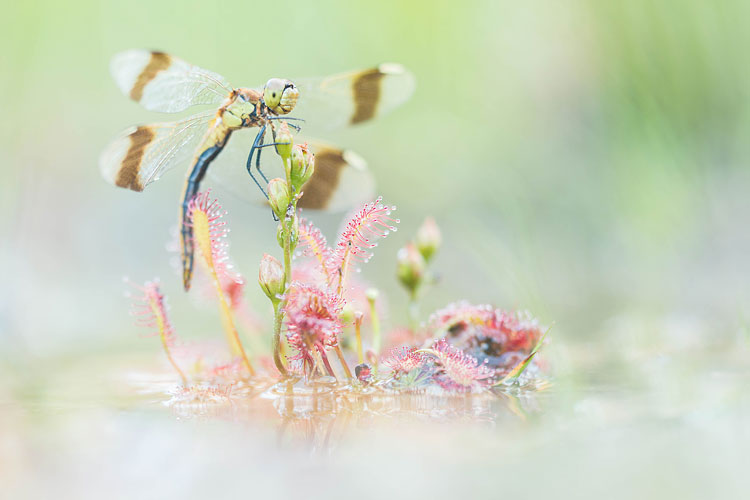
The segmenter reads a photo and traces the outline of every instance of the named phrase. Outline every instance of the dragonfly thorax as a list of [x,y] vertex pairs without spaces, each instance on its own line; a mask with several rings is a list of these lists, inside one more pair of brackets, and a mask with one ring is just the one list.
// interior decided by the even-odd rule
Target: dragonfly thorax
[[221,116],[223,123],[232,128],[239,128],[245,126],[251,126],[256,124],[264,111],[260,93],[251,89],[236,89],[221,109]]

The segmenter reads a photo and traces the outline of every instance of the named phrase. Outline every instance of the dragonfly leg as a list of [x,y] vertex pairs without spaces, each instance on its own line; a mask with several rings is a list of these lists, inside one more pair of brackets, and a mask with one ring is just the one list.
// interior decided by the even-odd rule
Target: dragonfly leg
[[[252,163],[253,157],[258,151],[258,156],[260,155],[261,147],[265,133],[266,125],[264,125],[257,134],[252,147],[248,158],[246,167],[249,174],[253,180],[266,198],[268,200],[268,196],[265,190],[253,173],[252,170]],[[267,181],[264,175],[263,178]]]
[[261,156],[263,149],[264,145],[265,133],[260,139],[260,142],[258,146],[256,157],[256,169],[267,185],[269,181],[262,171],[260,166]]
[[272,146],[283,145],[288,145],[291,143],[287,142],[274,142],[272,143],[262,144],[257,147],[259,148],[263,148]]
[[292,120],[297,121],[304,122],[305,120],[301,118],[291,117],[279,116],[274,117],[269,117],[268,120],[281,120],[285,122],[288,126],[292,128],[297,132],[301,132],[301,126],[297,125],[290,122]]
[[306,119],[296,117],[278,116],[272,116],[274,117],[269,117],[266,119],[271,120],[275,120],[296,121],[300,121],[304,122],[305,120]]

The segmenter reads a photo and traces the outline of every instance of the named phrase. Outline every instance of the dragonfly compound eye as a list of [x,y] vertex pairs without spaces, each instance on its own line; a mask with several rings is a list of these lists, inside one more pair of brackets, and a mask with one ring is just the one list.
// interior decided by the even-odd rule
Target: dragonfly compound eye
[[274,78],[268,81],[264,87],[263,96],[264,101],[270,110],[277,114],[286,114],[292,111],[296,104],[299,95],[299,91],[291,81]]

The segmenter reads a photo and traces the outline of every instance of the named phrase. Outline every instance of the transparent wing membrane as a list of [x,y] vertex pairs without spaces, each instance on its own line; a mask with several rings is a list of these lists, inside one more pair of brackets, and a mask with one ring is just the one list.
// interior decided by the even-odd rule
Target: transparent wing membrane
[[142,190],[149,184],[159,179],[161,175],[176,166],[189,167],[198,146],[208,127],[215,112],[207,112],[178,121],[146,125],[129,128],[108,145],[100,158],[100,168],[105,179],[113,184],[138,191]]
[[193,65],[173,56],[159,52],[140,50],[129,50],[115,55],[111,62],[111,73],[117,85],[123,93],[138,102],[148,110],[171,113],[182,111],[194,105],[219,105],[225,100],[232,90],[228,82],[220,75]]
[[330,129],[364,122],[385,114],[404,103],[413,94],[415,87],[414,75],[399,64],[387,63],[367,70],[343,73],[323,78],[304,78],[293,80],[300,90],[299,101],[292,114],[305,120],[316,129]]

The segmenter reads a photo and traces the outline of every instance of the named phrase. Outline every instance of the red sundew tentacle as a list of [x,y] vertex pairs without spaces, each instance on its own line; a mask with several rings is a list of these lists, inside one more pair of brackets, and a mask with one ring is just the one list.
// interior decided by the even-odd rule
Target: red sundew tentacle
[[297,353],[289,358],[293,360],[300,360],[304,362],[314,363],[314,353],[310,351],[315,346],[320,346],[324,350],[337,345],[342,326],[339,316],[345,302],[334,294],[329,293],[314,286],[294,282],[290,285],[287,295],[287,300],[284,312],[286,317],[287,339],[290,345]]
[[445,339],[441,339],[434,343],[431,352],[434,356],[435,355],[442,370],[441,374],[446,378],[437,377],[436,381],[445,388],[453,387],[457,390],[468,390],[477,385],[486,385],[494,374],[494,370],[490,369],[486,364],[479,364],[476,358],[467,354],[449,343]]
[[225,289],[222,284],[222,278],[230,277],[235,279],[231,272],[231,266],[228,262],[228,244],[225,240],[228,230],[225,221],[221,220],[226,213],[216,199],[210,200],[210,190],[198,194],[190,200],[188,205],[186,223],[193,228],[195,244],[200,253],[202,260],[211,276],[219,302],[222,322],[227,339],[234,355],[242,357],[244,365],[250,375],[254,375],[255,371],[244,349],[235,325],[232,313],[233,309],[227,301],[225,295]]
[[334,276],[338,276],[338,292],[341,293],[348,266],[353,261],[367,262],[372,256],[371,250],[378,245],[373,240],[384,237],[398,229],[394,226],[401,221],[390,217],[391,212],[397,208],[393,206],[386,206],[381,203],[382,198],[378,197],[374,202],[366,204],[350,219],[340,237],[334,251],[329,259],[328,268]]
[[332,251],[327,245],[327,240],[320,230],[309,221],[304,219],[300,221],[298,234],[300,244],[302,251],[302,255],[314,257],[318,262],[322,271],[327,279],[330,274],[328,264],[331,257]]
[[229,232],[228,224],[223,218],[229,213],[224,210],[218,200],[210,198],[211,190],[199,193],[189,201],[185,224],[195,228],[195,214],[202,211],[208,224],[208,234],[209,244],[208,255],[204,255],[204,258],[210,260],[209,267],[213,267],[220,278],[225,277],[241,281],[242,277],[233,272],[232,266],[229,261],[228,252],[229,245],[226,239]]
[[419,353],[415,347],[404,347],[397,349],[392,349],[383,362],[387,366],[395,373],[407,373],[422,366],[426,359],[424,354],[420,352]]
[[528,353],[536,342],[541,336],[543,328],[538,321],[525,312],[517,312],[513,313],[500,310],[488,305],[473,305],[465,301],[460,301],[449,305],[433,314],[429,320],[430,328],[438,334],[450,329],[455,335],[471,328],[477,333],[493,339],[503,346],[503,352],[520,350]]
[[135,321],[137,325],[153,329],[151,336],[160,336],[165,353],[170,363],[179,375],[182,381],[183,385],[187,385],[187,378],[177,364],[172,356],[170,349],[174,345],[176,336],[172,325],[167,314],[167,308],[164,295],[160,291],[158,280],[145,283],[142,287],[130,282],[130,285],[142,292],[142,296],[136,298],[131,310],[131,314],[138,316]]

